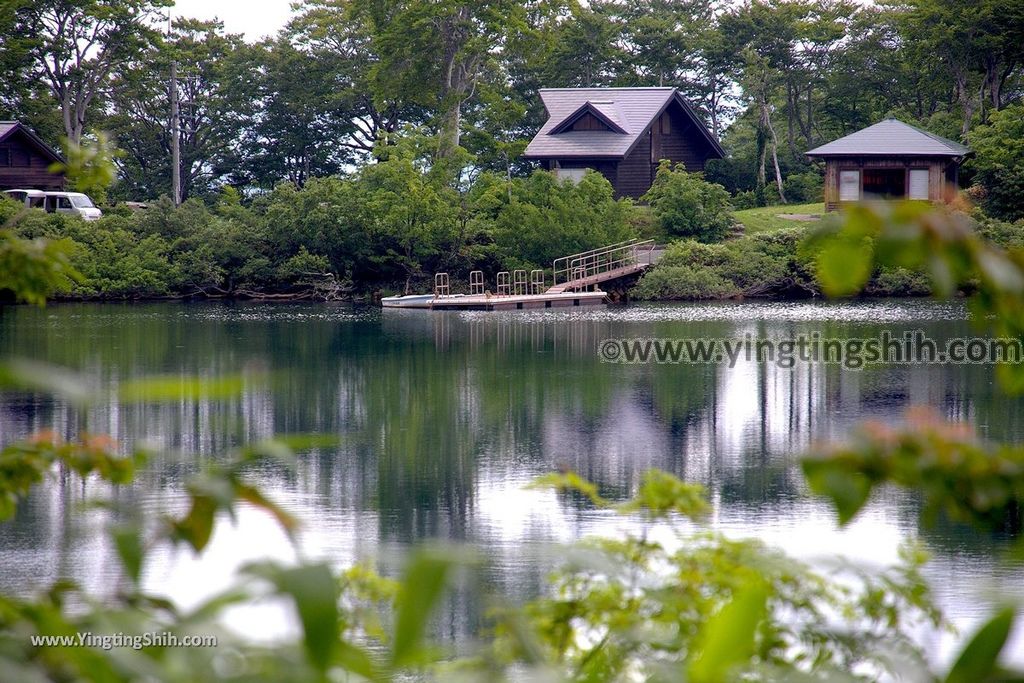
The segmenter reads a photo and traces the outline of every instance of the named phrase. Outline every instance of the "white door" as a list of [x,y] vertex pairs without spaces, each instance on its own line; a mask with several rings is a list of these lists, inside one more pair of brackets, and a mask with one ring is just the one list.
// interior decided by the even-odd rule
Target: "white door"
[[845,170],[840,172],[840,201],[859,201],[861,192],[861,175],[859,170]]
[[929,199],[929,169],[911,169],[909,172],[909,184],[908,198],[914,200],[925,200]]

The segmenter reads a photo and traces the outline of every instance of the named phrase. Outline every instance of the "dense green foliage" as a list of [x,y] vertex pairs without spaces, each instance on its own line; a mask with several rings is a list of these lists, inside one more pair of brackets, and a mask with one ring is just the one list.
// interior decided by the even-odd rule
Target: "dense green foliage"
[[105,129],[123,152],[112,199],[152,200],[170,192],[170,64],[176,62],[179,75],[182,196],[215,200],[224,184],[237,188],[246,200],[287,181],[297,186],[388,157],[383,148],[397,143],[411,127],[431,135],[430,155],[437,161],[470,155],[473,172],[490,171],[506,176],[527,176],[532,168],[519,154],[545,118],[537,91],[540,87],[677,86],[731,154],[707,168],[707,178],[737,195],[736,208],[783,201],[820,201],[821,167],[803,156],[808,149],[891,115],[976,147],[977,156],[962,177],[1000,218],[1014,220],[1024,215],[1019,170],[1024,21],[1017,0],[912,0],[897,3],[791,0],[754,0],[747,3],[644,0],[433,2],[414,0],[303,0],[290,23],[277,34],[253,45],[216,23],[177,18],[164,36],[152,29],[167,0],[5,2],[0,17],[0,118],[22,120],[55,145],[64,136],[75,143]]
[[708,245],[689,240],[677,242],[669,246],[658,265],[641,279],[634,291],[637,297],[643,299],[701,299],[803,292],[807,294],[816,292],[813,274],[813,262],[799,250],[805,231],[791,229],[756,234],[718,244]]
[[970,141],[976,154],[969,166],[975,170],[979,186],[980,202],[992,216],[1011,220],[1022,217],[1022,205],[1024,194],[1024,104],[1018,102],[1001,111],[992,112],[989,123],[972,130]]
[[[691,240],[677,242],[669,246],[659,263],[639,281],[632,293],[639,299],[708,299],[767,295],[816,296],[828,292],[815,269],[819,246],[806,240],[819,229],[797,223],[804,226],[759,232],[717,244],[701,244]],[[859,284],[867,296],[920,296],[932,293],[932,284],[921,264],[881,263],[865,274]],[[961,215],[967,229],[985,237],[1001,247],[1019,249],[1024,243],[1024,220],[1012,224],[991,219],[978,214],[975,220]],[[841,272],[851,272],[856,265],[838,258],[835,267]],[[968,278],[962,285],[965,291],[972,291],[977,282]],[[823,230],[828,231],[836,222],[825,221]]]
[[[286,183],[246,207],[229,187],[211,205],[192,198],[176,209],[166,198],[141,211],[116,210],[91,223],[71,215],[25,211],[13,232],[25,239],[44,237],[61,241],[48,248],[67,250],[69,263],[83,277],[57,290],[64,295],[105,298],[287,294],[335,298],[378,290],[428,286],[435,271],[451,271],[453,278],[465,280],[469,269],[484,269],[493,289],[494,273],[507,267],[550,268],[553,258],[634,237],[634,208],[628,200],[614,200],[609,182],[600,174],[590,173],[578,185],[558,182],[551,173],[538,171],[528,178],[507,180],[487,173],[465,192],[434,168],[424,169],[415,159],[395,152],[385,161],[364,167],[356,176],[312,179],[301,189]],[[0,202],[0,221],[19,212],[12,202]]]
[[664,160],[659,167],[652,186],[642,199],[648,203],[664,234],[672,238],[685,237],[704,242],[714,242],[723,239],[734,223],[728,193],[721,185],[706,182],[700,175],[688,173],[681,164],[674,168]]
[[532,264],[548,265],[556,258],[600,246],[626,240],[636,236],[631,226],[633,208],[628,200],[614,201],[611,185],[600,173],[588,172],[578,184],[558,180],[550,173],[538,171],[525,180],[512,182],[510,198],[501,197],[507,190],[504,182],[495,177],[479,183],[474,193],[474,205],[481,209],[473,226],[479,231],[491,219],[498,253],[506,264],[519,263],[523,268]]

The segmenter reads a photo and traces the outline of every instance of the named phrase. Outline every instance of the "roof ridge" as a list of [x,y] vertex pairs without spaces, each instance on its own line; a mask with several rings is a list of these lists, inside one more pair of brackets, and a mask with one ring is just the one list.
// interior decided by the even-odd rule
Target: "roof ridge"
[[949,139],[917,126],[906,122],[894,117],[891,119],[920,133],[925,135],[934,140],[948,146],[954,151],[958,151],[957,148],[961,148],[966,149],[966,146],[956,141]]
[[870,125],[810,149],[805,154],[809,156],[891,155],[900,156],[965,156],[972,153],[968,146],[943,137],[914,125],[890,116]]

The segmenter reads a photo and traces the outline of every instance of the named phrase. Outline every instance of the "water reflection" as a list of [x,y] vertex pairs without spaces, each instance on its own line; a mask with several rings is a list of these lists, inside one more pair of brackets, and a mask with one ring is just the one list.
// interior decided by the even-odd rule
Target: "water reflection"
[[[0,398],[0,440],[8,442],[47,427],[71,437],[84,430],[109,433],[127,445],[146,439],[165,449],[133,486],[114,492],[129,507],[152,512],[180,507],[186,474],[237,444],[285,433],[314,432],[339,435],[341,446],[304,454],[294,475],[273,468],[259,474],[262,485],[306,521],[305,551],[343,563],[364,559],[395,572],[401,549],[425,537],[477,543],[487,558],[486,585],[518,599],[535,594],[554,560],[549,546],[588,533],[613,532],[624,523],[549,493],[522,489],[535,475],[566,465],[596,482],[607,497],[626,497],[646,468],[659,467],[708,486],[714,505],[714,524],[732,534],[761,537],[808,558],[840,552],[868,562],[892,562],[901,539],[922,535],[938,555],[931,571],[954,616],[967,622],[985,608],[966,587],[1022,578],[1019,571],[998,568],[998,542],[955,528],[919,531],[918,506],[912,498],[888,491],[847,531],[837,532],[830,509],[808,496],[794,458],[815,439],[839,437],[864,418],[891,419],[909,404],[930,404],[952,419],[971,419],[992,438],[1020,440],[1023,403],[998,396],[990,367],[884,365],[854,372],[830,365],[799,363],[791,370],[768,363],[725,365],[613,365],[601,363],[596,350],[602,338],[780,337],[817,331],[827,338],[921,329],[936,339],[970,334],[961,305],[924,302],[656,305],[594,310],[496,313],[432,313],[316,305],[207,304],[83,305],[5,309],[0,316],[0,353],[34,357],[80,369],[94,384],[98,402],[84,411],[43,395],[23,394]],[[103,517],[78,508],[85,495],[98,492],[59,478],[42,487],[0,531],[0,580],[6,589],[29,590],[61,575],[100,590],[117,581],[112,552],[102,539]],[[286,541],[261,515],[245,511],[237,527],[220,530],[207,557],[199,562],[167,549],[149,569],[147,580],[189,605],[225,584],[239,563],[262,556],[292,557]],[[199,400],[159,405],[120,404],[116,386],[127,379],[154,374],[244,377],[243,395],[228,401]],[[444,632],[459,641],[473,631],[484,609],[478,589],[457,591],[442,619]]]

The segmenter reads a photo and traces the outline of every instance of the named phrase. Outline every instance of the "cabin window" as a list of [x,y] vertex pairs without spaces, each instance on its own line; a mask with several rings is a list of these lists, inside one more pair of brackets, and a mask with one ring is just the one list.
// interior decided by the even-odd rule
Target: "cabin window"
[[8,147],[0,147],[0,167],[6,167],[11,165],[10,155],[10,151]]
[[854,170],[845,170],[840,172],[840,201],[858,201],[860,198],[860,171]]
[[671,120],[668,114],[666,113],[660,117],[660,132],[663,134],[667,134],[671,133]]
[[929,169],[911,169],[909,172],[908,195],[909,199],[916,200],[925,200],[929,199]]
[[555,168],[556,177],[561,181],[570,180],[574,183],[579,183],[588,169],[586,168]]

